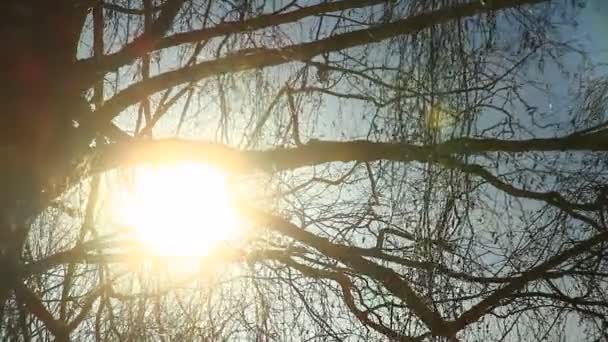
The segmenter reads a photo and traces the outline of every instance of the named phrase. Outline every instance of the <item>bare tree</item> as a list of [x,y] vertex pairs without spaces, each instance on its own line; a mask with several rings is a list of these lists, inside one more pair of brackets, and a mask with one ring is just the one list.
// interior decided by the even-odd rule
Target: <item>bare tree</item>
[[[606,247],[607,163],[606,80],[591,72],[584,55],[568,44],[562,33],[576,20],[582,2],[528,0],[288,1],[130,0],[5,0],[0,6],[0,34],[6,50],[1,59],[2,193],[0,197],[0,330],[7,340],[295,340],[566,340],[574,334],[596,342],[607,338],[608,319]],[[257,191],[242,191],[239,210],[255,232],[244,244],[216,251],[196,274],[169,281],[167,260],[142,261],[109,220],[105,200],[108,176],[144,163],[169,163],[184,160],[205,162],[229,170],[234,182]],[[565,108],[554,108],[552,86],[543,76],[548,69],[572,86],[576,95]],[[580,67],[575,76],[564,66],[566,59]]]

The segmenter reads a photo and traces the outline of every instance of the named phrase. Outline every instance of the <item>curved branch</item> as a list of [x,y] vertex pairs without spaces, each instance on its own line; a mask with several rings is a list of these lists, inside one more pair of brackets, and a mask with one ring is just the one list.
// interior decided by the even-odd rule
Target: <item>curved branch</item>
[[561,252],[548,259],[541,264],[525,272],[519,277],[503,287],[497,290],[462,314],[460,317],[451,323],[452,329],[459,331],[468,325],[478,320],[490,310],[497,305],[504,299],[523,288],[529,283],[542,278],[546,271],[557,266],[570,259],[588,251],[593,247],[608,241],[608,231],[605,231],[586,240],[579,242],[572,247]]
[[377,280],[389,291],[404,302],[408,307],[429,329],[435,336],[452,336],[447,329],[446,321],[442,318],[440,314],[429,307],[410,285],[408,281],[404,279],[394,270],[368,260],[359,255],[355,254],[346,246],[335,244],[326,239],[298,227],[286,220],[251,208],[242,209],[255,221],[278,233],[292,238],[316,249],[320,252],[349,266],[356,272]]
[[296,262],[291,258],[281,255],[277,255],[273,257],[284,264],[297,270],[308,277],[317,278],[323,278],[332,280],[339,284],[341,288],[344,302],[353,315],[363,324],[388,337],[391,341],[410,342],[420,341],[426,337],[425,335],[416,338],[402,335],[395,331],[385,326],[370,319],[369,314],[358,309],[352,291],[353,285],[351,281],[347,276],[340,272],[334,272],[322,270],[307,266]]
[[[248,20],[224,22],[210,28],[205,28],[179,33],[160,39],[154,44],[147,45],[138,51],[139,55],[158,50],[188,43],[195,43],[226,35],[247,32],[297,21],[304,18],[316,15],[370,6],[386,2],[386,0],[343,0],[345,1],[328,2],[307,7],[281,14],[265,14]],[[79,61],[80,65],[106,72],[113,70],[132,61],[134,57],[129,46],[111,55],[106,56],[98,63],[93,57]],[[145,14],[143,10],[126,8],[115,5],[104,4],[104,7],[130,14]]]
[[[237,52],[226,57],[167,72],[130,86],[125,89],[106,102],[104,106],[97,110],[92,119],[84,121],[81,128],[88,136],[94,136],[95,131],[104,129],[112,119],[129,106],[139,102],[141,98],[157,92],[163,89],[181,84],[200,80],[212,76],[230,72],[236,72],[279,65],[295,61],[306,61],[318,55],[382,41],[396,36],[410,34],[432,26],[460,18],[522,5],[542,2],[547,0],[495,0],[490,2],[478,1],[449,7],[430,12],[417,15],[390,23],[376,26],[368,29],[357,30],[310,42],[291,45],[278,49],[259,49],[249,53],[241,53]],[[128,51],[136,52],[135,48],[127,47]],[[145,38],[135,40],[149,42]],[[136,43],[140,45],[145,43]]]

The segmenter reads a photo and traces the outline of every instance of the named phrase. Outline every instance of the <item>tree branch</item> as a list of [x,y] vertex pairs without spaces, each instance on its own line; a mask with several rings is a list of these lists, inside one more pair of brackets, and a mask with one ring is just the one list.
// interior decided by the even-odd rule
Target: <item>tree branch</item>
[[54,317],[47,309],[37,295],[23,284],[19,283],[14,290],[19,301],[23,303],[29,312],[42,322],[44,323],[46,328],[59,340],[61,338],[65,338],[68,332],[67,327],[64,323],[54,318]]
[[499,189],[514,196],[539,200],[558,207],[578,210],[593,211],[602,207],[599,202],[580,203],[569,201],[556,191],[538,192],[521,189],[504,182],[479,165],[462,163],[453,157],[493,152],[515,153],[519,152],[592,150],[593,151],[608,151],[608,141],[587,136],[567,137],[557,138],[518,140],[480,139],[458,138],[434,145],[418,145],[403,143],[388,143],[365,141],[321,141],[315,140],[293,148],[278,148],[262,151],[241,151],[224,145],[202,142],[175,140],[143,140],[111,145],[100,149],[92,169],[99,171],[143,163],[169,163],[189,160],[208,163],[237,172],[249,172],[256,170],[270,172],[288,170],[334,162],[369,162],[383,160],[406,162],[414,161],[439,163],[447,167],[478,176]]
[[[182,6],[185,0],[168,0],[162,7],[161,13],[148,30],[135,39],[130,43],[126,45],[119,51],[109,56],[116,56],[114,57],[106,56],[102,58],[95,56],[84,61],[87,62],[79,62],[76,67],[81,69],[83,76],[83,82],[89,84],[93,83],[107,72],[115,69],[120,66],[138,58],[155,49],[153,48],[171,27],[175,18]],[[107,63],[108,59],[113,60],[117,61],[114,63]]]
[[398,273],[391,269],[370,261],[352,252],[347,247],[333,243],[326,239],[298,227],[280,217],[267,214],[252,208],[242,208],[254,221],[278,233],[289,237],[314,248],[325,255],[335,259],[353,268],[355,272],[368,276],[379,281],[388,290],[403,301],[412,311],[429,329],[435,336],[447,336],[446,323],[439,314],[430,307]]
[[572,258],[589,251],[593,247],[602,243],[608,241],[608,231],[605,231],[586,240],[580,242],[556,255],[553,256],[541,264],[521,274],[523,275],[515,279],[503,287],[497,290],[462,314],[459,318],[452,322],[450,324],[455,331],[459,331],[468,325],[476,321],[494,307],[500,303],[500,301],[510,296],[515,292],[520,290],[526,286],[530,282],[543,278],[543,275],[549,270]]
[[[294,61],[306,61],[320,54],[342,50],[358,46],[382,41],[392,37],[413,33],[432,26],[460,18],[522,5],[538,3],[547,0],[495,0],[486,2],[478,1],[449,7],[366,29],[349,32],[310,42],[291,45],[278,49],[262,49],[249,53],[241,54],[237,52],[226,57],[171,71],[155,76],[144,82],[140,82],[128,87],[106,102],[104,106],[96,112],[92,119],[82,123],[82,128],[88,135],[92,135],[94,131],[103,129],[117,115],[128,107],[140,101],[143,96],[147,96],[166,88],[189,82],[197,81],[208,77],[229,72],[235,72],[279,65]],[[136,55],[137,49],[128,46],[149,44],[149,39],[140,38],[124,48]]]
[[273,258],[286,265],[297,270],[308,277],[317,278],[324,278],[332,280],[339,284],[341,288],[344,302],[353,315],[363,324],[370,327],[376,331],[382,333],[393,341],[410,342],[421,341],[425,336],[415,338],[408,336],[404,336],[393,330],[385,326],[370,319],[368,314],[358,309],[352,291],[353,284],[347,276],[340,272],[334,272],[322,270],[307,266],[296,262],[292,259],[286,256],[274,253]]
[[[343,0],[345,1],[329,2],[311,6],[281,14],[267,14],[243,21],[236,21],[224,22],[210,28],[205,28],[179,33],[157,40],[157,44],[143,46],[147,49],[139,50],[139,54],[145,53],[149,53],[155,50],[167,48],[182,44],[199,42],[226,35],[258,30],[269,27],[297,21],[307,17],[327,13],[370,6],[381,3],[385,3],[387,0]],[[102,70],[106,72],[113,70],[134,60],[133,55],[127,49],[123,49],[115,53],[106,56],[96,64],[94,59],[90,58],[79,61],[79,64],[98,71]],[[130,14],[144,14],[144,10],[130,9],[126,9],[115,5],[111,5],[111,9]],[[104,7],[109,8],[110,4],[104,4]]]

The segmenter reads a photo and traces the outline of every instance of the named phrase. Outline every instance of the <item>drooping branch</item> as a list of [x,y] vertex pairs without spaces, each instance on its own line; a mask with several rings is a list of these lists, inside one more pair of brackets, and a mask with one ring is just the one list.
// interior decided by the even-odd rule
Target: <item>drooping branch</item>
[[[369,314],[363,311],[358,308],[353,295],[353,285],[351,280],[347,276],[340,272],[327,271],[315,268],[298,263],[290,257],[276,253],[272,253],[273,258],[290,267],[297,270],[308,277],[315,278],[323,278],[332,280],[339,284],[342,291],[342,299],[347,307],[356,318],[363,324],[385,335],[393,341],[410,342],[423,341],[426,335],[421,336],[416,338],[403,335],[381,324],[370,319]],[[266,255],[271,254],[266,252]]]
[[353,31],[314,41],[291,45],[278,49],[260,49],[252,52],[242,53],[236,52],[226,57],[201,63],[188,67],[160,74],[144,82],[140,82],[130,86],[113,97],[89,120],[83,121],[81,130],[90,135],[97,130],[103,130],[113,118],[128,107],[140,101],[142,97],[147,96],[167,88],[189,82],[197,81],[211,76],[279,65],[295,61],[306,61],[318,55],[382,41],[396,36],[409,34],[456,19],[528,4],[535,4],[546,0],[495,0],[490,2],[477,1],[461,5],[457,5],[422,14],[416,15],[390,23],[376,26],[371,28]]
[[[218,24],[212,27],[177,33],[159,40],[154,44],[143,45],[138,52],[142,54],[149,53],[155,50],[167,48],[182,44],[199,42],[221,36],[257,30],[297,21],[307,17],[328,13],[370,6],[386,2],[386,0],[342,0],[344,1],[328,2],[306,7],[285,13],[279,14],[267,14],[243,21],[231,21]],[[129,63],[134,59],[132,48],[126,47],[121,50],[105,57],[101,61],[97,62],[92,58],[81,60],[79,64],[88,68],[94,68],[98,72],[102,71],[107,72]],[[114,5],[104,4],[105,8],[131,14],[145,14],[144,10],[128,9]]]
[[452,337],[467,326],[477,321],[489,311],[500,304],[501,300],[509,297],[515,292],[523,288],[529,283],[552,275],[548,271],[573,258],[587,252],[592,248],[608,241],[608,232],[604,231],[586,240],[580,241],[572,247],[552,256],[545,261],[513,278],[505,285],[497,289],[484,299],[462,314],[458,319],[448,322],[444,321],[439,315],[426,305],[405,280],[392,270],[368,260],[347,246],[337,244],[298,227],[282,218],[264,213],[250,208],[247,213],[257,222],[263,224],[272,230],[296,240],[317,250],[325,255],[333,258],[351,267],[355,272],[369,276],[383,284],[390,292],[403,300],[406,304],[426,325],[434,335]]
[[445,323],[440,314],[426,304],[419,294],[412,288],[410,284],[391,268],[385,267],[353,253],[349,249],[314,234],[298,227],[286,220],[251,208],[242,208],[254,221],[278,233],[292,238],[317,250],[325,255],[335,259],[349,266],[357,273],[376,279],[388,290],[403,301],[435,336],[450,336]]
[[523,273],[522,276],[515,279],[508,284],[497,290],[475,305],[465,312],[457,319],[451,323],[453,329],[459,331],[463,329],[468,325],[477,321],[489,311],[495,307],[500,305],[501,300],[522,289],[529,283],[542,278],[545,272],[577,256],[587,252],[592,248],[608,241],[608,231],[604,231],[586,240],[577,243],[572,247],[561,252],[551,257],[539,265]]

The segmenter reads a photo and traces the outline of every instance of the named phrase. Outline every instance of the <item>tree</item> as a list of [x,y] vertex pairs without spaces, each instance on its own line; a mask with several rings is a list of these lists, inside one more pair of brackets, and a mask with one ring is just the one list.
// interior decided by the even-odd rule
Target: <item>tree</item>
[[[607,338],[606,189],[606,81],[593,75],[561,33],[577,15],[580,3],[535,0],[437,1],[338,0],[333,2],[164,0],[6,1],[2,2],[0,34],[8,49],[2,56],[2,171],[0,267],[1,332],[10,340],[134,340],[149,339],[174,340],[394,340],[398,341],[507,339],[532,340],[567,338],[573,330],[597,341]],[[238,207],[256,230],[246,245],[220,251],[214,260],[230,270],[167,283],[147,275],[151,267],[162,273],[162,262],[132,264],[133,257],[103,219],[104,174],[145,163],[169,163],[190,159],[229,169],[239,183],[265,184]],[[582,66],[576,75],[553,73],[568,81],[581,81],[571,109],[548,106],[552,94],[543,85],[543,71],[562,68],[566,59]]]

